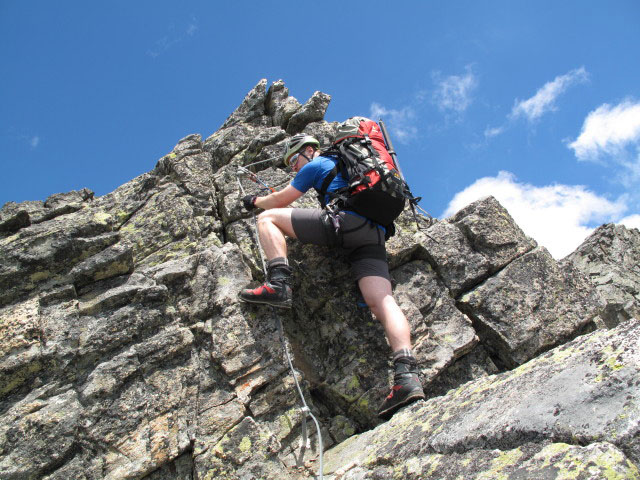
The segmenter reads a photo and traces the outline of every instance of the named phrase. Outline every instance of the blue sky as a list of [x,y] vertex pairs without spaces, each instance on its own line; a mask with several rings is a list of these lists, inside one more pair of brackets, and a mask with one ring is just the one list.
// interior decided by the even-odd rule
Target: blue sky
[[154,167],[158,159],[171,150],[180,138],[192,133],[212,135],[260,79],[285,80],[291,95],[304,103],[317,89],[333,96],[325,119],[340,121],[354,115],[383,116],[389,126],[403,171],[428,212],[442,218],[483,195],[495,194],[526,231],[559,258],[571,252],[599,223],[618,222],[640,229],[640,1],[495,1],[313,2],[113,1],[107,2],[0,0],[0,53],[2,60],[0,126],[1,165],[0,206],[8,201],[43,200],[50,194],[88,187],[100,196]]

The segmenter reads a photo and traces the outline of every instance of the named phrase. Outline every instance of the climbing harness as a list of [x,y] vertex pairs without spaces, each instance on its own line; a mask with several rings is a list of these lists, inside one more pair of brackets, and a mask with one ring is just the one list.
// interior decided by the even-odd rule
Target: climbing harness
[[[282,322],[280,317],[277,312],[275,307],[271,307],[273,315],[287,361],[297,390],[302,403],[300,410],[302,414],[302,435],[301,454],[300,458],[304,459],[304,452],[312,446],[308,436],[307,417],[311,417],[316,426],[318,438],[319,464],[318,472],[317,476],[319,480],[323,480],[323,446],[321,429],[318,421],[309,408],[305,400],[304,395],[298,381],[284,333]],[[251,172],[244,167],[238,167],[238,172],[236,177],[242,197],[246,195],[245,191],[240,180],[240,174],[247,175],[253,182],[261,184],[265,188],[271,191],[276,191],[262,181],[255,173]],[[262,268],[266,279],[267,273],[266,264],[260,243],[255,212],[252,211],[253,226],[256,244],[261,260]]]

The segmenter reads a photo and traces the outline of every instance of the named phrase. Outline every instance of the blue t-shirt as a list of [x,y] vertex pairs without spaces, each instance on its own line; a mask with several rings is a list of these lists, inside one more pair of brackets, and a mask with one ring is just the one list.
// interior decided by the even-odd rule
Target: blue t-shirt
[[[319,156],[303,166],[291,183],[292,186],[304,194],[312,187],[319,192],[326,177],[333,169],[336,165],[336,160],[330,157]],[[348,185],[346,181],[339,172],[329,185],[327,191],[333,192]],[[325,202],[330,202],[330,196],[325,194]]]
[[[325,178],[333,169],[338,161],[330,157],[318,156],[310,162],[304,165],[297,174],[291,183],[292,186],[302,193],[306,193],[312,186],[316,191],[320,191]],[[340,172],[336,176],[329,185],[327,191],[332,192],[349,185]],[[362,218],[367,218],[346,209],[345,212]],[[386,233],[385,228],[369,220],[372,224],[376,226]],[[325,203],[328,203],[331,199],[329,195],[325,195]]]

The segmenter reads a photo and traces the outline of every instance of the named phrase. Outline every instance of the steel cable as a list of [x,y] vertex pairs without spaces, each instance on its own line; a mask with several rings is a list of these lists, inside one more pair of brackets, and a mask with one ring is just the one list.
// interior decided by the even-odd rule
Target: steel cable
[[[310,443],[307,430],[307,416],[311,417],[316,427],[318,436],[319,465],[318,474],[318,479],[323,480],[323,444],[321,430],[319,422],[310,410],[305,400],[303,392],[298,381],[284,333],[282,322],[274,306],[272,308],[273,313],[280,338],[295,384],[297,390],[303,406],[299,408],[303,415],[302,424],[302,432],[303,438],[302,447],[303,457],[305,448],[310,448]],[[267,279],[267,272],[266,265],[260,242],[255,212],[252,212],[255,240],[260,256],[264,275]],[[240,180],[240,175],[246,169],[242,169],[238,169],[238,173],[236,177],[240,191],[243,197],[247,195]]]

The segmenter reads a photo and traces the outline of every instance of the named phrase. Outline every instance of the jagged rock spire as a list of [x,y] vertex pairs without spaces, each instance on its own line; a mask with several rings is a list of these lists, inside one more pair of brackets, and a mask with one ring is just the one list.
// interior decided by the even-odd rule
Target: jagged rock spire
[[309,123],[322,121],[330,101],[331,97],[324,93],[316,91],[303,106],[293,97],[289,96],[289,92],[282,80],[275,81],[266,91],[267,79],[262,79],[246,96],[241,104],[227,119],[221,127],[223,129],[242,123],[249,125],[267,127],[275,126],[283,129],[289,134],[300,133]]

